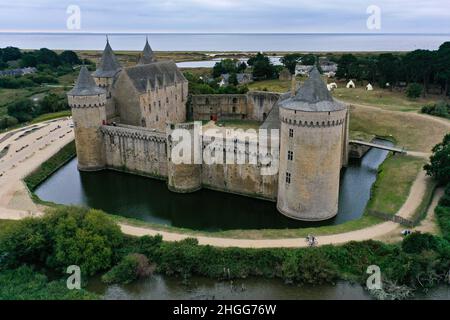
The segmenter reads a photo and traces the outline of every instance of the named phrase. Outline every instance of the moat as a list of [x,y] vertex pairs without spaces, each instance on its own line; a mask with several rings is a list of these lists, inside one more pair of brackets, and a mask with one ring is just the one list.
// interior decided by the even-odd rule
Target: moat
[[[241,229],[276,229],[310,227],[341,224],[361,217],[370,197],[370,190],[376,179],[377,169],[387,156],[387,151],[372,149],[359,161],[353,161],[342,173],[340,190],[339,213],[334,219],[319,223],[306,223],[292,220],[283,216],[277,211],[275,203],[236,195],[223,193],[204,189],[192,194],[179,194],[173,193],[168,190],[165,182],[129,174],[112,171],[106,171],[91,173],[83,173],[78,171],[76,158],[65,165],[37,188],[36,193],[42,200],[67,205],[80,205],[103,210],[109,213],[163,225],[199,230],[210,231]],[[377,142],[389,143],[381,140]]]

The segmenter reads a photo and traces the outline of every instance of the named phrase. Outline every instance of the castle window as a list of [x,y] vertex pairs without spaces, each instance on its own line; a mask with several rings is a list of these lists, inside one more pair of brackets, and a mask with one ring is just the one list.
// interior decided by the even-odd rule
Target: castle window
[[289,129],[289,137],[292,138],[294,137],[294,130],[293,129]]
[[293,151],[288,151],[288,160],[291,161],[293,160]]
[[178,101],[178,97],[179,96],[175,95],[175,100]]
[[169,98],[167,96],[166,101],[167,105],[169,102]]
[[156,116],[156,122],[160,121],[159,120],[159,118],[160,117]]
[[236,113],[236,107],[232,107],[232,112],[235,113]]
[[238,100],[237,98],[233,98],[233,104],[237,104]]
[[288,173],[287,171],[286,176],[286,183],[289,184],[291,183],[291,173]]
[[161,106],[161,101],[158,101],[158,105],[160,109]]

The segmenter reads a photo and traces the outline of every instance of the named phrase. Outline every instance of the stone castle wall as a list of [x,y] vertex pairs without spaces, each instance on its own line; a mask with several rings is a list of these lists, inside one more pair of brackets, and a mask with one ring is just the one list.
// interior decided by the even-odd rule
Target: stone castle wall
[[145,175],[161,179],[167,179],[167,161],[166,138],[165,134],[155,132],[142,128],[126,126],[103,126],[101,129],[104,139],[106,160],[106,166],[113,169]]
[[[101,132],[103,136],[106,162],[106,167],[115,170],[134,173],[161,179],[167,180],[171,190],[178,192],[189,192],[197,190],[201,187],[275,201],[277,196],[278,175],[265,176],[261,174],[261,165],[246,164],[240,165],[236,164],[232,165],[223,164],[205,165],[175,165],[169,162],[168,151],[170,147],[166,135],[161,133],[142,128],[123,125],[117,126],[101,126]],[[203,149],[210,144],[210,140],[206,138],[202,142]],[[216,150],[221,153],[224,160],[224,150]],[[237,140],[236,144],[245,143]]]
[[246,94],[229,94],[217,95],[213,94],[209,95],[192,95],[191,106],[190,112],[194,121],[208,120],[212,120],[215,116],[219,120],[239,120],[243,119],[263,122],[275,104],[280,99],[280,94],[277,93],[253,91]]

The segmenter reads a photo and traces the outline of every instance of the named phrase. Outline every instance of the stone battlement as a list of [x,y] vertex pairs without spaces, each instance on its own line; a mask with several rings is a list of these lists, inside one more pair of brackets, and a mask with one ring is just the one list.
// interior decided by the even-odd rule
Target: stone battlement
[[105,135],[122,137],[134,139],[138,140],[151,141],[162,143],[166,143],[166,137],[165,133],[158,132],[143,128],[130,126],[119,125],[117,126],[101,126],[101,132]]

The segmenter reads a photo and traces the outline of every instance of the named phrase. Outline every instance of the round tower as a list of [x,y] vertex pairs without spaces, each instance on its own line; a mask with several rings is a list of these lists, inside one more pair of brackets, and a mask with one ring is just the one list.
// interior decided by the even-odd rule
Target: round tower
[[79,170],[86,171],[94,171],[103,169],[105,166],[105,150],[102,133],[100,131],[101,126],[106,124],[106,112],[105,108],[107,99],[105,90],[96,86],[95,82],[86,67],[82,66],[81,70],[75,86],[72,90],[68,92],[68,103],[72,110],[72,115],[74,123],[74,128]]
[[279,103],[281,127],[279,181],[277,207],[282,214],[298,220],[309,221],[320,221],[330,219],[337,215],[340,183],[340,172],[344,162],[343,155],[345,148],[345,136],[348,110],[347,106],[336,101],[332,97],[316,68],[314,68],[309,77],[296,95]]
[[196,123],[183,123],[181,124],[168,124],[167,129],[167,133],[168,173],[168,186],[169,190],[179,193],[192,193],[202,188],[202,141],[200,131],[200,126]]

